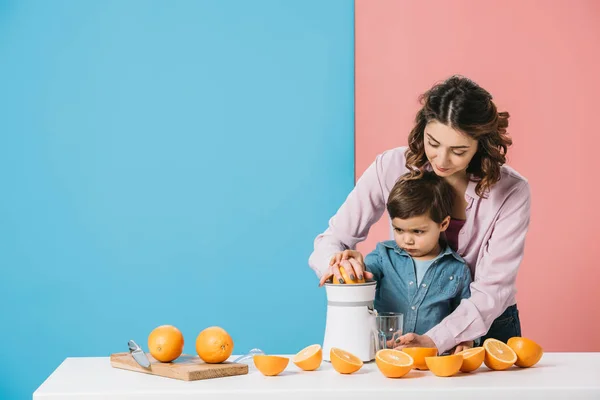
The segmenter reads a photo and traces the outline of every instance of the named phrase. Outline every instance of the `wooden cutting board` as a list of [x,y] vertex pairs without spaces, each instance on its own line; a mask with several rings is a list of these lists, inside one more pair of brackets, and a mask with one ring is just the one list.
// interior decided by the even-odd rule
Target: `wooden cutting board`
[[191,381],[239,375],[243,375],[248,373],[248,365],[246,364],[227,362],[216,364],[208,364],[201,360],[198,356],[186,355],[184,354],[174,361],[170,363],[163,363],[159,362],[148,353],[146,353],[151,365],[147,368],[142,367],[135,361],[129,352],[111,354],[110,361],[112,367],[165,377],[187,381]]

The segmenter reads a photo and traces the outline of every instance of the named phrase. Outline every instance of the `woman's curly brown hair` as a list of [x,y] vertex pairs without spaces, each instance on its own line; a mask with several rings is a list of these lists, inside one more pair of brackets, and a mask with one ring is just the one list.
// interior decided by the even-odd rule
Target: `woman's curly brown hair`
[[491,94],[472,81],[462,76],[453,76],[445,81],[434,86],[418,98],[422,106],[416,116],[416,123],[409,136],[408,143],[409,147],[406,153],[406,166],[409,170],[413,178],[420,177],[423,169],[428,162],[424,147],[424,129],[428,122],[434,120],[447,125],[468,135],[478,141],[478,150],[469,164],[467,170],[477,182],[476,193],[481,197],[485,197],[489,190],[500,178],[501,167],[506,161],[507,148],[513,143],[507,132],[509,112],[498,112],[496,106],[492,100]]

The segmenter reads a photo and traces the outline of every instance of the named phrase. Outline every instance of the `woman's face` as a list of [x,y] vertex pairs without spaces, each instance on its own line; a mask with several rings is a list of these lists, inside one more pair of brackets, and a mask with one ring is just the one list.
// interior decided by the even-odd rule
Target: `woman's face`
[[424,132],[424,146],[426,155],[434,171],[438,176],[447,177],[458,173],[464,174],[470,162],[477,150],[478,142],[465,134],[437,121],[430,121],[426,126]]

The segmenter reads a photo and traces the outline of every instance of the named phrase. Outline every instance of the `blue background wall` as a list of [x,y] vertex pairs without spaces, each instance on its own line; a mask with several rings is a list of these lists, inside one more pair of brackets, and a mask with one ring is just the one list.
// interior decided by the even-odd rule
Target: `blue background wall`
[[322,342],[326,298],[307,262],[314,240],[353,186],[353,76],[353,1],[248,1],[0,1],[0,289],[2,362],[0,366],[0,398],[27,398],[67,356],[104,356],[126,349],[126,340],[134,338],[146,348],[147,334],[159,324],[174,324],[184,332],[187,352],[193,352],[196,335],[208,325],[221,325],[233,335],[236,355],[257,346],[270,353],[292,353],[309,344]]

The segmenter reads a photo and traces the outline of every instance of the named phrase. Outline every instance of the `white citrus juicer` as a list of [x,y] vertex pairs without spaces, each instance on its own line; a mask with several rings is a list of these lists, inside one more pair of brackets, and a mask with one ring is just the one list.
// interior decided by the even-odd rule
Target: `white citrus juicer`
[[376,321],[377,312],[373,307],[375,295],[376,281],[357,284],[325,284],[327,301],[326,325],[323,346],[323,357],[324,361],[330,361],[330,348],[335,347],[351,353],[358,357],[364,362],[375,360],[377,334]]

